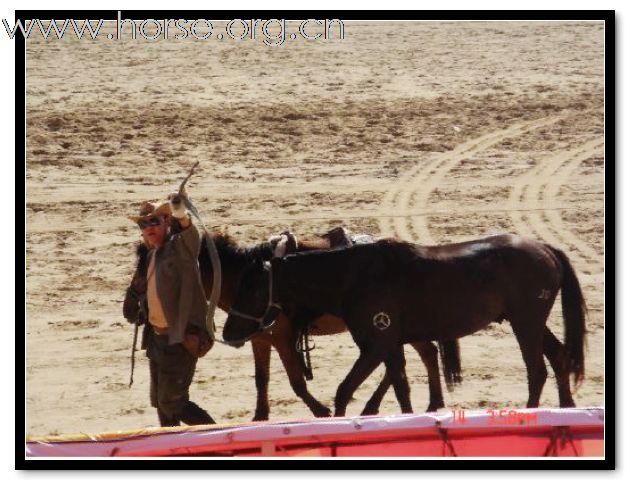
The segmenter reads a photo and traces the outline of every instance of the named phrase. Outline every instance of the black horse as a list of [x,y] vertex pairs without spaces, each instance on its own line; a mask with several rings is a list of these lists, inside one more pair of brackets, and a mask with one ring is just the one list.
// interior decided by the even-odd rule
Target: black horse
[[[301,329],[311,323],[315,326],[310,332],[314,335],[327,335],[345,332],[347,327],[342,320],[334,316],[326,315],[320,317],[309,312],[296,311],[293,319],[281,314],[272,332],[259,332],[251,339],[254,357],[257,398],[254,420],[267,420],[269,416],[268,388],[271,346],[276,349],[288,375],[290,384],[294,391],[307,405],[315,416],[329,416],[331,411],[309,392],[305,379],[303,362],[296,348],[297,335]],[[249,248],[241,247],[228,236],[219,233],[212,236],[222,265],[222,280],[219,307],[228,312],[233,305],[242,274],[250,264],[271,259],[275,252],[274,244],[265,242]],[[137,322],[140,309],[138,299],[146,290],[147,257],[148,249],[143,243],[137,247],[138,262],[123,304],[123,315],[132,323]],[[430,399],[428,411],[434,411],[444,406],[438,362],[438,349],[430,342],[414,342],[413,346],[419,354],[428,371]],[[461,381],[459,354],[459,347],[457,341],[438,343],[442,360],[444,376],[449,389]],[[343,237],[335,238],[340,229],[334,228],[318,239],[295,241],[288,252],[328,249],[336,245]],[[205,237],[198,257],[203,285],[208,298],[212,290],[213,270],[209,256],[208,245]],[[386,374],[364,409],[364,414],[377,414],[380,404],[391,383]],[[296,322],[302,326],[296,327]]]
[[[327,312],[343,319],[360,350],[360,357],[337,390],[335,401],[335,416],[343,415],[354,391],[383,361],[404,412],[412,412],[401,345],[411,342],[446,341],[469,335],[493,322],[508,320],[518,341],[527,370],[529,393],[527,407],[537,407],[547,375],[543,354],[547,357],[556,375],[561,407],[575,406],[570,390],[569,375],[573,374],[575,383],[579,385],[584,375],[585,306],[579,282],[567,257],[562,251],[534,240],[506,234],[463,243],[427,247],[405,242],[386,240],[339,250],[300,253],[266,263],[259,261],[247,270],[223,331],[224,339],[232,341],[250,336],[258,329],[271,323],[281,310],[290,316],[296,309]],[[565,329],[565,346],[556,338],[545,324],[560,288]]]

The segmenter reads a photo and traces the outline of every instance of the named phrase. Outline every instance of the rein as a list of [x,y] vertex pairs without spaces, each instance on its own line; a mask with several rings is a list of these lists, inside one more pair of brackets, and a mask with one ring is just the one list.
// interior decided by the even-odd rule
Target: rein
[[[198,221],[201,224],[210,254],[211,264],[213,268],[213,277],[212,290],[208,305],[208,310],[206,318],[206,329],[213,340],[215,340],[214,333],[216,329],[214,321],[214,315],[219,301],[221,289],[221,265],[220,260],[216,246],[209,233],[195,206],[185,194],[185,186],[199,164],[198,160],[192,167],[181,183],[179,189],[179,193],[185,206]],[[202,280],[199,276],[200,286]]]
[[[221,266],[220,259],[216,245],[196,208],[189,198],[181,196],[185,206],[201,225],[204,236],[208,245],[213,273],[212,292],[208,304],[208,312],[206,318],[206,327],[213,341],[233,347],[240,347],[242,343],[236,342],[224,341],[215,337],[216,326],[214,322],[214,316],[219,301],[222,281]],[[180,195],[181,195],[185,185],[199,162],[197,162],[191,169],[189,173],[180,186]]]
[[[184,204],[194,217],[198,220],[202,227],[204,236],[206,240],[210,254],[211,263],[213,268],[213,275],[212,290],[209,301],[206,319],[206,327],[212,339],[216,341],[214,333],[216,329],[214,321],[214,316],[220,297],[222,276],[221,271],[221,265],[220,260],[216,246],[197,210],[193,203],[186,197],[182,197]],[[180,186],[180,193],[185,182]]]
[[229,310],[228,314],[248,320],[257,323],[259,327],[257,331],[253,335],[267,330],[274,325],[275,321],[267,325],[264,323],[264,319],[268,313],[272,308],[282,309],[278,303],[273,302],[273,275],[271,266],[269,262],[264,262],[264,268],[268,273],[268,300],[266,309],[261,316],[255,316],[244,313],[232,308]]
[[[211,296],[209,300],[207,317],[206,318],[206,326],[213,340],[213,341],[233,347],[239,347],[243,344],[239,342],[226,341],[215,338],[216,327],[214,321],[214,315],[219,301],[221,289],[221,264],[220,259],[216,245],[203,221],[200,216],[198,211],[189,198],[182,196],[184,204],[191,213],[201,224],[210,254],[211,264],[213,268],[213,279]],[[271,327],[273,323],[265,327],[262,321],[265,315],[272,306],[279,307],[271,302],[271,295],[272,279],[271,272],[269,272],[270,282],[270,298],[268,306],[262,317],[258,318],[252,317],[235,311],[236,315],[259,323],[260,329],[254,333],[264,331]],[[198,163],[198,161],[192,168],[189,173],[180,186],[180,194],[181,194],[188,179],[189,179]]]
[[215,243],[208,231],[196,208],[189,199],[182,197],[183,201],[186,207],[202,226],[203,234],[206,239],[210,256],[213,273],[212,292],[208,304],[208,310],[206,318],[206,328],[213,341],[222,344],[232,347],[240,347],[239,343],[221,340],[215,337],[216,326],[214,320],[215,313],[220,297],[222,276],[221,271],[221,263]]

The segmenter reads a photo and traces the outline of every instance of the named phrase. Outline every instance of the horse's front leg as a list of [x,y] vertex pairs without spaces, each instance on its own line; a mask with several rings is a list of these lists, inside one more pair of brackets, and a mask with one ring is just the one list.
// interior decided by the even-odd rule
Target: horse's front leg
[[304,367],[300,356],[295,347],[296,337],[292,332],[292,326],[285,321],[278,321],[274,327],[272,339],[273,345],[276,349],[279,355],[289,379],[290,384],[296,395],[302,399],[316,417],[329,417],[331,413],[330,409],[313,397],[308,390],[304,374]]
[[257,393],[257,398],[255,414],[253,420],[258,421],[268,420],[270,411],[269,405],[268,394],[270,364],[271,342],[271,338],[257,338],[252,339],[251,343],[254,356],[255,368],[255,378]]
[[346,411],[347,406],[353,395],[356,390],[384,359],[385,356],[378,350],[374,349],[362,349],[359,357],[346,377],[339,386],[335,398],[335,416],[344,416]]

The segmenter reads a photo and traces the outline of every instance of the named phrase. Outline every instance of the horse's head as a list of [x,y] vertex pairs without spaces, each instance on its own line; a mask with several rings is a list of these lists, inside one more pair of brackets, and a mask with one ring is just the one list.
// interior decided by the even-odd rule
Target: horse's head
[[223,340],[234,344],[246,341],[255,334],[272,327],[281,310],[279,305],[275,304],[272,298],[273,292],[273,273],[270,263],[257,260],[246,268],[240,281],[237,294],[223,329]]

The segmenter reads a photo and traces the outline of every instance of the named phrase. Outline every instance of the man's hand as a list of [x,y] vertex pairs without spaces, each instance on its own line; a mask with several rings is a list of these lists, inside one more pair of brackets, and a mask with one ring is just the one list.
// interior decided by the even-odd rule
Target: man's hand
[[214,344],[214,339],[210,336],[205,328],[190,327],[186,330],[182,344],[195,358],[203,357],[210,350],[211,350]]
[[170,204],[171,214],[175,219],[181,220],[188,217],[187,208],[186,210],[185,202],[188,198],[185,188],[181,193],[173,193],[169,194],[168,199]]

